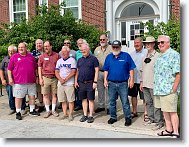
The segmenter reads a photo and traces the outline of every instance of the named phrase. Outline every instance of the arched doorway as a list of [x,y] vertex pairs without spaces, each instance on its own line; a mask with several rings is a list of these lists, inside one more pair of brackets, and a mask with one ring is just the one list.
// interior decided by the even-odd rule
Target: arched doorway
[[128,5],[121,11],[120,16],[117,20],[120,24],[120,37],[123,47],[124,45],[126,46],[123,50],[130,52],[134,50],[134,40],[137,36],[138,37],[144,36],[144,33],[149,30],[147,30],[142,23],[146,23],[148,21],[155,25],[158,19],[159,19],[159,15],[155,15],[154,9],[148,4],[143,2],[136,2]]

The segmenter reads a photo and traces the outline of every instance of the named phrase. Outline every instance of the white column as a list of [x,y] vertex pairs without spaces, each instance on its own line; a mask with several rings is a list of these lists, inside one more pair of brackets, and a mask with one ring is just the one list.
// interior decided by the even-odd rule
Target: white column
[[113,38],[113,34],[114,36],[113,29],[113,0],[106,0],[106,19],[107,31],[111,32],[110,33],[109,35],[111,35],[109,37],[111,38],[109,38],[112,42]]
[[161,8],[161,17],[160,21],[162,21],[166,23],[168,22],[168,0],[161,0],[160,6]]
[[116,39],[117,39],[121,41],[121,37],[120,33],[121,33],[120,25],[120,21],[117,21],[116,24],[116,29],[117,27],[116,33],[117,31],[116,36],[115,40]]

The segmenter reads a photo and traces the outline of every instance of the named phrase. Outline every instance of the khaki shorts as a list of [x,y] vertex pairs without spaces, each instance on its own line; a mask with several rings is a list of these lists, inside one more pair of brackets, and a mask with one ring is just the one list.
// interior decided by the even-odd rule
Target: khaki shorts
[[58,84],[58,88],[57,93],[59,103],[60,102],[68,102],[66,101],[70,102],[74,102],[75,100],[75,91],[74,86],[69,86],[61,85],[59,82]]
[[13,96],[17,98],[23,98],[27,95],[31,96],[35,96],[36,98],[36,84],[34,83],[32,84],[14,84],[13,87]]
[[161,108],[161,111],[166,112],[177,112],[178,98],[178,97],[177,93],[171,93],[171,94],[164,96],[154,96],[154,106],[157,108]]
[[44,94],[48,94],[52,93],[53,94],[57,94],[57,84],[58,80],[55,78],[49,79],[51,78],[47,78],[43,76],[44,84],[45,85],[41,86],[41,93]]

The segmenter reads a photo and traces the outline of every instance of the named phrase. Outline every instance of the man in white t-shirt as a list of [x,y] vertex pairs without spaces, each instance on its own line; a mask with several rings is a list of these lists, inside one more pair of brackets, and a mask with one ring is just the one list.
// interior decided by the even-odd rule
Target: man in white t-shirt
[[[76,61],[74,58],[70,57],[69,58],[70,50],[67,46],[63,46],[61,51],[62,57],[57,62],[56,67],[55,74],[58,80],[58,87],[57,91],[58,101],[62,103],[63,117],[60,117],[60,119],[64,119],[68,116],[68,120],[71,121],[73,120],[73,115],[75,97],[74,86],[74,77],[76,73]],[[68,101],[69,109],[69,116],[67,113],[67,103]]]

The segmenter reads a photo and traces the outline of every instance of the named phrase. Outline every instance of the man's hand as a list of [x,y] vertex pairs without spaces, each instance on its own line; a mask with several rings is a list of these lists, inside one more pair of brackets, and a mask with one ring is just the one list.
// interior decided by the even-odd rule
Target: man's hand
[[133,88],[134,84],[134,80],[131,80],[130,78],[129,83],[129,88]]
[[6,86],[7,84],[6,80],[2,80],[2,85]]
[[14,83],[13,79],[9,79],[9,83],[12,87],[14,84]]
[[93,89],[96,89],[97,87],[97,83],[93,83]]
[[79,86],[78,82],[75,82],[75,87],[77,90]]
[[108,81],[106,80],[104,80],[104,87],[107,88],[108,88]]
[[42,79],[40,79],[40,85],[43,86],[44,86],[44,80]]

